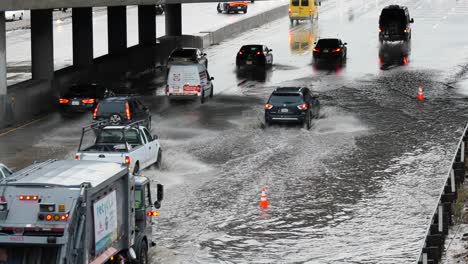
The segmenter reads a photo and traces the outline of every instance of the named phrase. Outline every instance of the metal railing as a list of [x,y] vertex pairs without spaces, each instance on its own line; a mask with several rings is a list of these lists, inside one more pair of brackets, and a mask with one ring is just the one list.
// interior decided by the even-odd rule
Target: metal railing
[[435,264],[440,262],[444,249],[445,240],[449,231],[449,226],[454,224],[452,217],[452,206],[455,201],[457,201],[458,192],[465,179],[465,166],[464,162],[465,156],[465,144],[468,140],[467,133],[468,123],[464,129],[463,134],[457,146],[457,150],[452,160],[452,165],[449,171],[444,185],[441,189],[438,202],[433,214],[431,221],[426,233],[426,237],[423,243],[417,264]]

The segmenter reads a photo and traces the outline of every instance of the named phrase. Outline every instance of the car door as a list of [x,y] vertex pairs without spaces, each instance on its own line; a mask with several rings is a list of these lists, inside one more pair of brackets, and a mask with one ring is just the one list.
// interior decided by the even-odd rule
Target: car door
[[149,159],[149,163],[152,164],[156,162],[157,160],[158,153],[159,149],[159,142],[152,136],[147,128],[143,128],[143,131],[148,141],[148,153],[150,157]]
[[303,18],[311,17],[310,16],[309,7],[309,2],[312,0],[301,0],[300,3],[299,12],[299,16]]

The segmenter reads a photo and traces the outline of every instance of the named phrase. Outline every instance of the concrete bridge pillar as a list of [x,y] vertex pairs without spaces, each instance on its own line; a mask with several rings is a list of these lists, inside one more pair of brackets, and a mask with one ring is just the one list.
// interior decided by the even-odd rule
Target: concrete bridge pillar
[[[0,99],[7,94],[6,68],[6,40],[5,19],[5,12],[1,10],[0,15]],[[1,99],[0,100],[0,105],[1,103]]]
[[108,17],[108,53],[113,54],[125,52],[127,48],[127,21],[126,6],[113,6],[113,7],[107,7]]
[[31,47],[32,79],[52,80],[54,75],[54,61],[53,38],[52,10],[48,9],[43,10],[31,10]]
[[92,7],[85,7],[83,8],[73,8],[72,12],[73,54],[73,65],[79,67],[86,67],[90,66],[93,62],[93,24]]
[[166,11],[165,18],[165,25],[166,35],[171,36],[181,36],[182,34],[182,9],[181,4],[168,4],[167,3],[165,13]]
[[139,45],[152,45],[156,43],[156,12],[155,5],[142,5],[138,7],[138,19],[139,41]]

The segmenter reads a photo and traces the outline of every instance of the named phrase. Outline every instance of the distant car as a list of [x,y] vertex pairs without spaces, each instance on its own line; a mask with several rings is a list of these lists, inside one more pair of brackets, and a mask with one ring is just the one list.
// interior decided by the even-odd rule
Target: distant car
[[409,12],[407,6],[391,5],[383,8],[380,15],[379,20],[379,39],[381,42],[386,41],[407,41],[411,39],[411,23],[414,23],[414,19],[410,18]]
[[317,40],[316,44],[313,50],[313,58],[316,64],[319,60],[338,61],[341,65],[346,61],[347,55],[347,46],[346,48],[347,43],[342,41],[341,39],[331,38],[325,38]]
[[14,11],[6,11],[5,14],[5,20],[13,21],[16,20],[22,20],[24,17],[24,10],[16,10]]
[[138,121],[144,121],[144,125],[149,129],[151,128],[151,117],[149,109],[140,102],[137,98],[133,97],[109,97],[101,101],[96,107],[93,112],[93,121],[109,121],[110,124],[114,125],[123,124],[127,124],[132,123]]
[[64,95],[59,98],[59,108],[62,113],[81,112],[91,111],[95,108],[99,101],[109,96],[113,96],[113,93],[105,88],[104,86],[97,84],[91,83],[87,84],[86,83],[82,84],[76,84],[72,85],[69,89]]
[[161,15],[163,14],[165,10],[165,6],[160,4],[158,4],[155,6],[156,10],[156,15]]
[[275,89],[265,105],[265,123],[267,126],[273,123],[299,123],[310,129],[312,125],[312,118],[318,118],[320,113],[320,102],[318,99],[318,95],[313,95],[308,88],[290,87],[284,87]]
[[201,51],[201,50],[197,48],[190,48],[186,47],[184,48],[177,48],[173,50],[169,56],[168,61],[168,67],[169,67],[173,64],[183,64],[187,63],[191,64],[194,63],[203,64],[207,69],[208,67],[208,59],[206,58],[207,54],[202,52]]
[[206,68],[203,64],[194,64],[190,65],[173,65],[170,69],[167,77],[166,94],[169,100],[180,99],[192,99],[199,98],[201,104],[205,103],[207,97],[212,98],[214,94],[214,89],[213,82],[214,78],[210,76]]
[[243,45],[239,51],[236,56],[236,65],[239,70],[241,66],[271,66],[273,63],[273,58],[272,49],[270,49],[264,45]]
[[10,176],[13,172],[5,165],[1,163],[0,164],[0,178],[5,178]]
[[247,13],[248,3],[246,2],[236,1],[238,2],[219,2],[217,6],[217,9],[218,13],[226,12],[227,13],[234,13],[243,12],[244,14]]

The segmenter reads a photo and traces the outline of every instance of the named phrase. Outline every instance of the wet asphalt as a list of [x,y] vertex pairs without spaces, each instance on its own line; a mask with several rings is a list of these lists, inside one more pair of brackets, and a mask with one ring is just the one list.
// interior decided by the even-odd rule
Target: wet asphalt
[[[146,171],[145,175],[166,185],[166,195],[155,232],[157,247],[151,251],[152,263],[413,263],[417,261],[427,228],[467,118],[468,34],[462,34],[468,11],[468,1],[403,1],[414,19],[412,40],[408,43],[396,43],[380,46],[377,36],[378,12],[391,1],[330,1],[322,3],[318,22],[291,25],[286,17],[204,50],[208,54],[210,75],[215,77],[215,97],[202,106],[197,102],[182,102],[170,104],[162,95],[161,79],[151,76],[127,82],[149,92],[141,98],[153,111],[153,132],[160,136],[163,149],[163,169]],[[36,160],[51,158],[72,158],[77,147],[81,127],[91,121],[91,115],[84,115],[66,120],[55,113],[25,127],[0,136],[0,160],[17,170]],[[263,125],[263,105],[274,87],[287,86],[306,86],[320,94],[321,114],[310,131],[296,126],[276,125],[265,129]],[[333,65],[312,66],[311,49],[315,38],[337,35],[348,43],[348,59],[344,68]],[[241,44],[262,43],[273,49],[274,65],[265,72],[235,71],[235,55]],[[265,211],[259,208],[261,187],[266,187],[269,206]],[[417,88],[422,85],[425,98],[422,102],[416,100]]]

